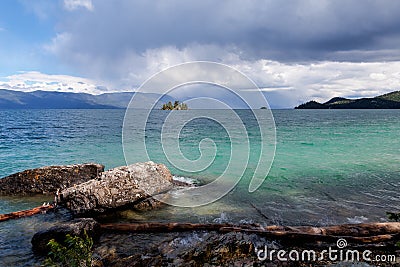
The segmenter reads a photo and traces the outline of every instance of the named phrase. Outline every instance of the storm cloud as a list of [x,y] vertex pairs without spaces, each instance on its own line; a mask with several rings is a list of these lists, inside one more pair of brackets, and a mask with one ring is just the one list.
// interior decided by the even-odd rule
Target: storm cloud
[[332,96],[370,96],[399,89],[400,52],[400,1],[379,0],[317,1],[306,0],[278,1],[267,0],[243,1],[238,0],[226,1],[193,1],[173,0],[169,1],[119,0],[113,1],[65,0],[57,17],[55,26],[56,34],[42,46],[46,52],[55,56],[59,61],[94,82],[93,86],[101,85],[111,91],[122,91],[133,90],[156,72],[173,65],[189,61],[204,60],[220,62],[235,67],[246,74],[275,99],[282,97],[277,106],[284,107],[292,106],[310,98],[325,100]]
[[[68,43],[60,43],[66,51],[89,56],[93,55],[114,58],[122,57],[131,51],[141,54],[150,49],[172,46],[182,49],[191,44],[210,44],[229,48],[247,59],[265,58],[282,61],[337,60],[346,60],[346,52],[356,51],[348,60],[353,61],[377,61],[382,57],[386,60],[398,60],[400,56],[399,52],[400,38],[400,1],[394,1],[303,1],[178,1],[131,1],[127,0],[109,1],[99,0],[89,5],[94,10],[79,9],[64,18],[59,24],[60,34],[68,34]],[[389,58],[386,51],[391,51]]]

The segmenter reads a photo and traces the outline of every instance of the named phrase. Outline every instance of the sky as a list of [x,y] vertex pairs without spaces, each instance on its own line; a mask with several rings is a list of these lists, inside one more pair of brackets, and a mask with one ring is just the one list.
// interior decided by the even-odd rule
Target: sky
[[1,0],[0,5],[0,88],[24,91],[43,90],[73,92],[99,93],[137,90],[143,82],[156,73],[168,67],[191,61],[211,61],[229,65],[246,74],[264,91],[271,106],[278,108],[292,107],[309,100],[326,101],[335,96],[350,97],[370,97],[400,89],[400,2],[396,0],[331,0],[302,0],[294,1],[264,0],[244,1],[240,0],[218,1],[157,0],[151,1],[139,0]]

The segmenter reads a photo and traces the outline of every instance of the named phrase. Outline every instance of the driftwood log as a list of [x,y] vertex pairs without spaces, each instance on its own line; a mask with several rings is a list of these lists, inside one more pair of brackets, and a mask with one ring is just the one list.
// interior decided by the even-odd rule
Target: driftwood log
[[394,243],[400,239],[400,222],[373,223],[353,224],[347,224],[322,227],[300,226],[268,226],[264,227],[254,224],[249,225],[217,224],[177,223],[129,223],[101,224],[101,229],[106,231],[129,232],[174,232],[200,230],[222,232],[220,233],[235,232],[255,233],[262,236],[284,240],[289,240],[292,242],[301,242],[301,243],[322,241],[323,242],[335,242],[340,238],[344,238],[349,242],[360,244]]
[[51,205],[43,205],[45,206],[41,206],[33,208],[32,209],[19,211],[6,214],[0,214],[0,222],[12,219],[16,219],[24,217],[32,216],[32,215],[44,213],[55,208]]

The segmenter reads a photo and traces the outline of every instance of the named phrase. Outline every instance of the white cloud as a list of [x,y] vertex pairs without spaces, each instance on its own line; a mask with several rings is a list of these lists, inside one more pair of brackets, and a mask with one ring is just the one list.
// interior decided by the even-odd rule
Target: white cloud
[[90,11],[93,11],[93,5],[91,0],[64,0],[64,6],[67,10],[71,11],[82,7],[85,8]]
[[[181,50],[171,47],[149,50],[140,56],[135,54],[127,57],[121,64],[122,66],[118,68],[118,72],[124,73],[125,80],[110,82],[110,86],[98,80],[65,75],[50,75],[38,72],[23,72],[18,74],[0,78],[0,88],[24,91],[44,90],[48,91],[79,92],[97,94],[107,91],[121,91],[134,90],[150,76],[167,67],[187,61],[195,60],[204,50],[212,54],[216,52],[220,54],[221,61],[239,70],[255,81],[258,86],[266,93],[271,106],[276,107],[291,107],[312,99],[323,102],[335,96],[350,97],[370,97],[400,89],[400,62],[377,62],[371,63],[333,62],[327,61],[303,64],[291,64],[268,60],[258,60],[250,61],[242,60],[234,54],[228,52],[222,53],[221,48],[209,46],[205,47],[193,46]],[[117,87],[119,83],[136,85],[129,88]],[[152,92],[162,91],[161,84],[159,88],[153,88]],[[236,89],[247,90],[247,88],[241,88],[239,84]],[[189,72],[181,75],[190,75]],[[135,58],[139,60],[130,61]]]
[[[193,43],[181,48],[170,46],[148,49],[139,54],[133,50],[127,50],[123,56],[115,58],[97,58],[82,54],[71,54],[67,60],[74,66],[81,66],[80,71],[84,72],[86,76],[91,77],[96,80],[103,80],[109,89],[125,91],[136,88],[152,75],[170,66],[189,61],[203,60],[220,62],[236,68],[250,77],[273,101],[272,105],[278,107],[292,107],[302,102],[310,100],[325,101],[335,96],[350,97],[369,97],[400,89],[400,61],[378,62],[350,62],[322,61],[299,63],[288,63],[265,59],[248,60],[241,58],[241,51],[233,46],[224,46]],[[50,47],[54,53],[64,57],[63,51],[67,51],[71,43],[71,35],[64,33],[57,36]]]
[[239,63],[236,67],[242,70],[257,82],[256,83],[262,88],[267,87],[266,91],[278,94],[282,97],[281,102],[286,106],[293,106],[312,99],[324,102],[335,96],[350,97],[370,97],[395,90],[400,90],[400,62],[375,62],[367,63],[345,62],[335,62],[327,61],[303,64],[287,64],[274,61],[264,60],[258,60],[256,61],[247,63],[245,70]]
[[[112,1],[96,1],[94,9],[93,2],[86,0],[64,0],[64,9],[77,11],[62,13],[57,27],[58,33],[45,48],[65,65],[84,76],[88,77],[114,91],[125,91],[135,89],[153,74],[167,67],[187,61],[214,61],[233,66],[251,77],[278,106],[289,107],[311,99],[324,101],[334,96],[354,97],[375,95],[399,89],[400,58],[399,17],[400,3],[396,1],[386,1],[384,6],[376,1],[368,1],[361,9],[358,1],[336,2],[323,1],[317,4],[306,0],[293,3],[260,0],[247,3],[239,0],[229,1],[157,1],[153,2],[121,0],[116,4]],[[85,9],[93,11],[88,14]]]
[[100,86],[94,81],[89,79],[79,77],[64,75],[51,75],[33,71],[29,72],[24,72],[6,77],[0,78],[0,88],[27,92],[39,90],[48,91],[71,92],[80,93],[84,93],[97,94],[102,93],[104,89]]
[[303,101],[314,99],[320,101],[325,101],[335,96],[352,97],[370,97],[380,94],[400,89],[400,61],[384,62],[344,62],[326,61],[298,64],[284,63],[276,61],[263,59],[257,60],[245,60],[240,58],[236,52],[227,50],[221,47],[209,45],[205,46],[199,45],[193,45],[180,49],[170,47],[148,50],[142,55],[146,60],[140,64],[136,61],[131,63],[135,74],[130,75],[132,84],[139,84],[155,73],[169,66],[187,61],[200,60],[212,60],[218,58],[219,62],[227,64],[239,70],[251,78],[263,91],[281,95],[281,99],[276,99],[282,107],[288,107],[296,105]]
[[51,43],[47,44],[44,45],[44,49],[51,53],[56,54],[60,54],[63,52],[59,49],[62,49],[63,46],[66,46],[70,44],[71,38],[71,34],[70,34],[66,32],[62,33],[57,33],[55,37],[53,39],[52,37]]

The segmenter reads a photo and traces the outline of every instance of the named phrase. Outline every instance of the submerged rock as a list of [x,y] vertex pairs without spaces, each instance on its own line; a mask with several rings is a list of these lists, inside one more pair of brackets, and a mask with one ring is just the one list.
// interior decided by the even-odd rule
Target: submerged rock
[[64,190],[60,194],[62,202],[75,214],[91,212],[103,212],[107,210],[125,206],[129,204],[135,205],[141,201],[150,197],[167,191],[173,187],[172,175],[165,165],[156,163],[149,161],[150,162],[131,164],[133,165],[119,167],[102,173],[98,178],[89,181]]
[[96,178],[98,174],[104,171],[104,166],[99,164],[91,163],[80,164],[61,166],[48,166],[35,169],[26,170],[0,179],[0,195],[19,195],[42,194],[54,194],[58,189],[62,189]]
[[100,233],[100,224],[91,218],[83,218],[79,219],[76,219],[70,222],[61,224],[39,232],[34,235],[31,241],[33,251],[38,254],[46,255],[48,253],[49,249],[47,245],[51,239],[55,239],[59,243],[63,243],[65,240],[67,234],[70,234],[72,236],[79,236],[83,238],[86,230],[87,235],[95,240],[99,239]]

